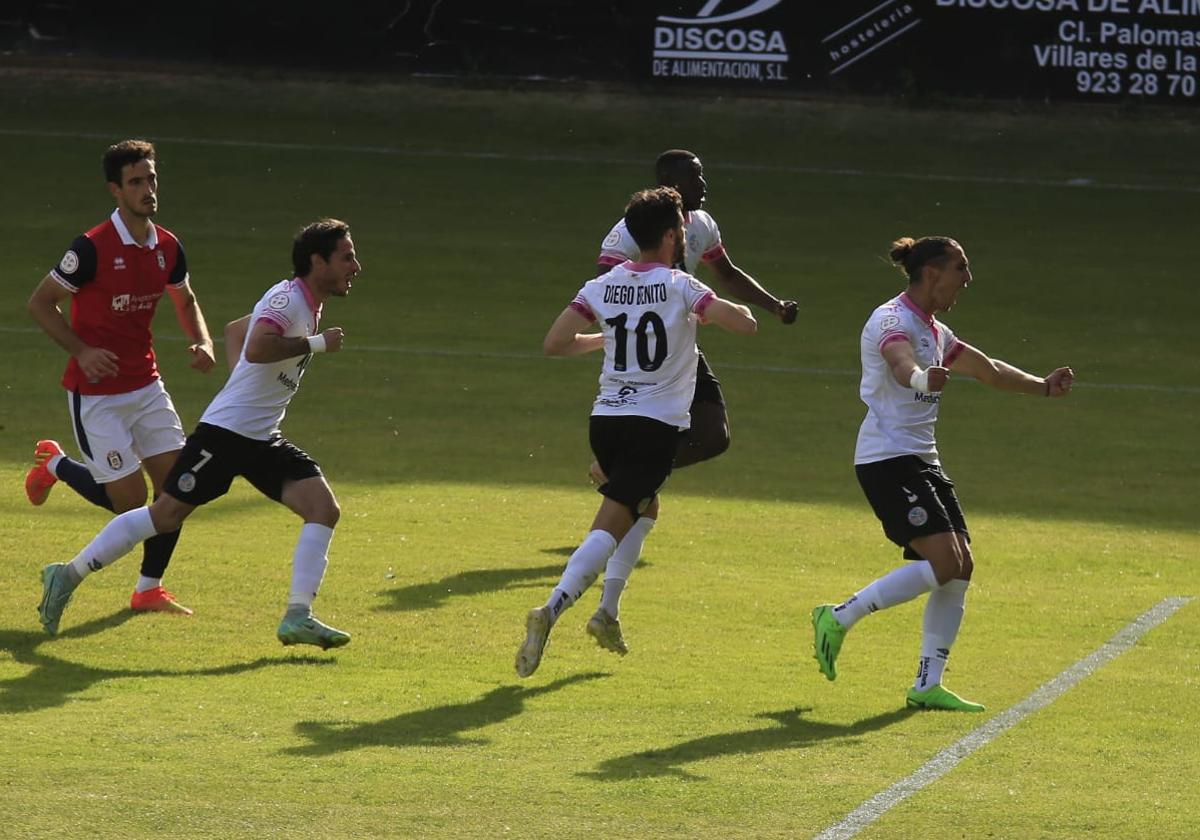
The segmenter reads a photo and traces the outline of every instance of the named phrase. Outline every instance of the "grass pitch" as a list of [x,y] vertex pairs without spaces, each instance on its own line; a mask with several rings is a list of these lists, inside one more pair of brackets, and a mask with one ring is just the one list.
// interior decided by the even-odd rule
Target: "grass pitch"
[[[1191,122],[1068,114],[905,112],[865,106],[453,91],[428,88],[10,75],[0,76],[0,146],[14,163],[0,216],[10,236],[0,343],[6,362],[0,401],[0,582],[0,836],[275,836],[302,831],[328,837],[801,837],[817,833],[1097,647],[1163,597],[1198,594],[1194,417],[1200,412],[1189,235],[1200,197]],[[290,233],[326,213],[350,220],[365,269],[350,298],[330,303],[326,321],[346,328],[348,349],[311,367],[284,430],[323,464],[344,509],[317,611],[356,638],[339,652],[283,650],[274,639],[297,528],[291,515],[241,487],[189,520],[167,580],[196,617],[134,616],[126,610],[137,554],[83,585],[53,640],[36,623],[37,569],[73,555],[107,519],[61,487],[36,511],[19,490],[34,439],[71,438],[58,378],[64,359],[23,314],[23,299],[75,235],[99,221],[109,206],[96,169],[103,144],[138,133],[160,141],[161,221],[182,236],[198,295],[213,328],[245,311],[286,270]],[[622,611],[632,653],[622,660],[597,649],[583,632],[595,594],[559,622],[539,673],[519,682],[511,669],[526,609],[544,599],[597,505],[586,483],[586,421],[597,361],[540,358],[543,330],[590,273],[599,242],[659,150],[690,146],[706,160],[711,206],[733,258],[775,292],[802,300],[801,322],[789,329],[766,320],[755,340],[701,334],[730,402],[735,445],[723,458],[676,473]],[[965,340],[1034,372],[1072,363],[1081,385],[1069,400],[1042,402],[952,381],[938,438],[971,522],[979,568],[947,682],[990,707],[983,717],[907,713],[902,706],[919,640],[920,601],[870,618],[849,637],[831,685],[810,660],[809,607],[843,597],[900,561],[862,500],[849,465],[857,423],[857,335],[866,314],[900,285],[878,258],[895,235],[947,232],[963,241],[978,278],[946,319]],[[1191,604],[1124,655],[863,831],[862,837],[1186,837],[1200,834],[1196,706],[1198,610]],[[169,307],[157,320],[163,374],[187,425],[221,384],[187,370]]]

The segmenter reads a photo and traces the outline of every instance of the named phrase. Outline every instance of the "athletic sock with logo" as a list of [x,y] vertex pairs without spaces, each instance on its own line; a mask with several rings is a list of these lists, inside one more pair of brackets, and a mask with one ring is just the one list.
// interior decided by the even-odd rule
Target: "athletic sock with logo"
[[69,565],[75,574],[82,578],[109,565],[132,550],[136,545],[154,535],[156,531],[148,507],[141,507],[121,514],[112,519],[88,545],[83,551],[70,561]]
[[288,599],[288,608],[297,607],[310,608],[319,590],[328,562],[328,551],[335,529],[316,523],[304,523],[294,553],[291,587]]
[[954,579],[930,592],[924,613],[922,642],[918,668],[914,686],[919,691],[925,691],[941,682],[950,651],[960,628],[965,608],[965,596],[970,581]]
[[596,579],[607,562],[617,549],[617,541],[609,532],[602,530],[592,530],[572,555],[567,564],[559,583],[555,588],[546,604],[550,611],[551,623],[555,622],[561,613],[571,606]]
[[643,516],[638,519],[618,545],[616,550],[607,562],[600,606],[613,618],[618,618],[620,599],[627,582],[639,559],[642,547],[657,520]]
[[867,614],[904,603],[937,587],[937,579],[930,564],[924,560],[910,562],[869,584],[841,605],[834,608],[834,616],[844,628],[849,629]]

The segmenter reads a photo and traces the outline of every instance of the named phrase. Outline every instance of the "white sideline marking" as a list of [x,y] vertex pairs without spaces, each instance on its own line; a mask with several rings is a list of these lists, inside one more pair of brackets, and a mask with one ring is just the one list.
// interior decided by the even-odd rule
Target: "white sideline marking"
[[[519,360],[523,361],[544,360],[544,354],[531,352],[511,352],[428,347],[378,346],[365,346],[353,345],[351,349],[360,352],[421,356]],[[719,362],[718,371],[723,369],[763,373],[776,373],[838,377],[858,377],[861,371],[852,369],[824,368],[793,366],[757,365]],[[1179,394],[1200,394],[1200,386],[1169,386],[1156,384],[1076,382],[1074,388],[1122,391],[1146,391]],[[0,334],[41,334],[41,329],[29,327],[0,327]],[[190,343],[189,339],[176,335],[155,337],[158,342]],[[978,384],[975,380],[961,377],[960,381]],[[214,343],[223,344],[223,340],[215,336]]]
[[1025,699],[974,730],[957,742],[939,752],[915,772],[866,801],[843,819],[817,835],[815,840],[844,840],[853,836],[879,819],[885,812],[946,774],[971,753],[984,746],[1027,717],[1054,701],[1086,677],[1129,649],[1145,634],[1165,621],[1193,598],[1189,597],[1172,597],[1164,600],[1140,616],[1113,636],[1108,642],[1037,689]]
[[[341,144],[311,144],[291,142],[156,136],[154,142],[202,146],[348,154],[369,154],[422,159],[434,158],[549,163],[645,166],[646,160],[573,155],[531,154],[462,150],[458,151]],[[1163,193],[1200,194],[1200,186],[1097,181],[1079,177],[1061,180],[1040,178],[861,170],[853,168],[830,168],[724,162],[719,167],[735,171],[835,176],[929,182],[967,183]],[[0,136],[111,141],[114,135],[98,132],[76,132],[30,129],[0,128]]]

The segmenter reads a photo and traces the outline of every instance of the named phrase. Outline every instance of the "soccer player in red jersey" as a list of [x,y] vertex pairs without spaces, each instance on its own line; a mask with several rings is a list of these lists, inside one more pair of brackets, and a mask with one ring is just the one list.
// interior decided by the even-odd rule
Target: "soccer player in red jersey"
[[[71,421],[84,462],[71,460],[54,440],[42,440],[36,444],[35,465],[26,476],[26,492],[32,504],[43,505],[54,483],[61,479],[82,497],[117,514],[145,505],[148,496],[143,471],[150,476],[156,499],[185,439],[182,424],[159,376],[150,325],[164,290],[171,298],[179,323],[190,340],[191,367],[205,373],[215,365],[213,345],[201,309],[191,288],[183,248],[173,233],[151,221],[157,210],[158,186],[154,145],[144,140],[125,140],[108,148],[103,157],[104,176],[117,207],[108,219],[75,239],[58,264],[34,289],[27,306],[35,321],[70,357],[61,383],[67,390]],[[161,583],[179,534],[178,530],[146,539],[141,573],[130,602],[133,609],[191,614]],[[65,318],[59,305],[70,298],[70,318]]]

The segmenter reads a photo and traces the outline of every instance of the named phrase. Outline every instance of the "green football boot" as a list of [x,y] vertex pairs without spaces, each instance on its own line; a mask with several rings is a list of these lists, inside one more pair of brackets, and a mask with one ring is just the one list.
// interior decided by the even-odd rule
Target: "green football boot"
[[814,608],[811,614],[814,633],[814,656],[822,673],[832,682],[837,676],[835,664],[840,651],[846,630],[837,620],[833,613],[834,605],[826,604]]
[[43,568],[41,575],[43,586],[43,596],[38,608],[39,617],[46,632],[52,636],[57,634],[62,614],[79,582],[74,576],[66,563],[54,563]]
[[327,625],[315,617],[309,609],[289,608],[277,630],[277,637],[284,646],[299,644],[308,644],[326,649],[344,646],[350,642],[351,638],[350,634]]
[[922,692],[910,687],[907,693],[907,707],[912,708],[951,711],[980,712],[985,711],[985,705],[966,700],[950,690],[938,684]]
[[586,632],[595,639],[600,647],[623,656],[629,652],[629,647],[623,638],[619,620],[610,616],[605,609],[599,608],[586,624]]

